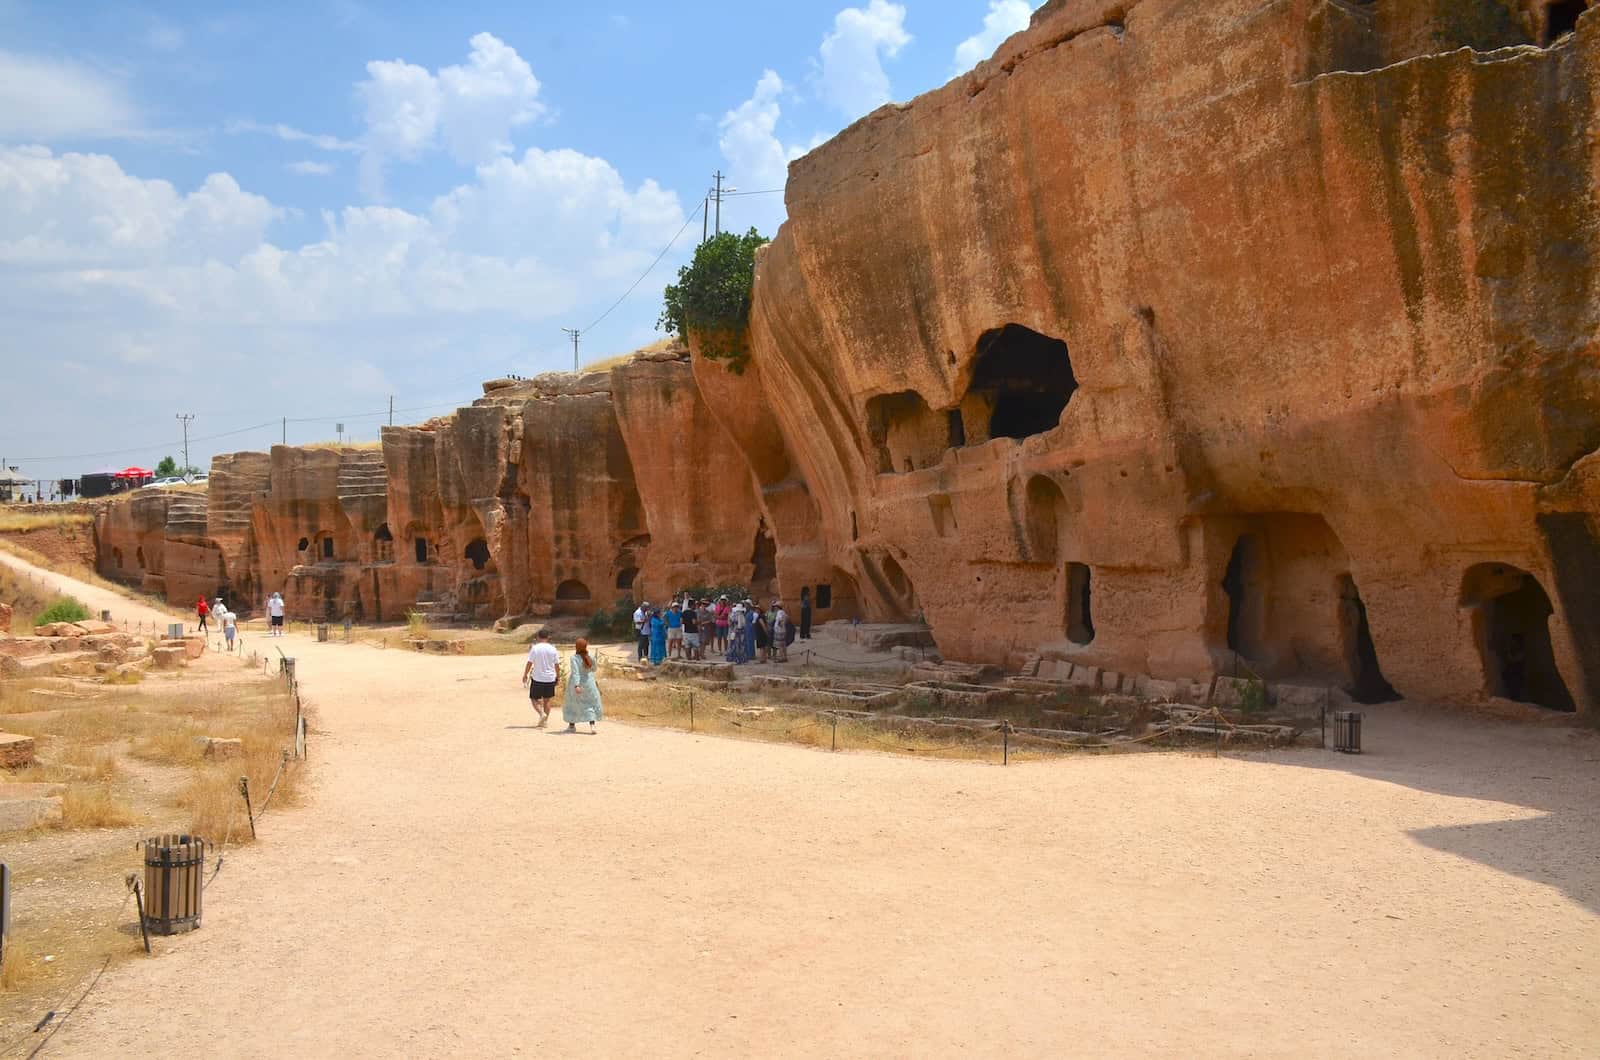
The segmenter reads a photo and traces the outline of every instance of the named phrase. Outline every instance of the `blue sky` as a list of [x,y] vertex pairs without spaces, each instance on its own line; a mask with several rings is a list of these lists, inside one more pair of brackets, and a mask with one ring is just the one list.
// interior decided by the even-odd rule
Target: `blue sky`
[[[692,251],[702,225],[695,214],[717,168],[745,193],[781,189],[787,162],[884,102],[908,100],[968,68],[1027,22],[1033,0],[874,0],[745,4],[364,3],[136,4],[0,0],[0,315],[0,459],[41,478],[155,460],[176,449],[178,412],[193,412],[191,460],[203,466],[213,453],[272,445],[286,416],[291,443],[333,438],[340,417],[358,440],[374,440],[390,395],[408,423],[476,397],[482,378],[570,368],[571,348],[559,329],[591,325],[681,232],[669,253],[625,301],[583,336],[585,362],[652,342],[662,287]],[[782,194],[746,194],[724,204],[724,227],[775,230],[782,219]]]

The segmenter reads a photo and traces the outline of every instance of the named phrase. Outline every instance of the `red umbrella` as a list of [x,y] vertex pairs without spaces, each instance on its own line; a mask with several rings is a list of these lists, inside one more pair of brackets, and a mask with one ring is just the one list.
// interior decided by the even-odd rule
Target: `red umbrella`
[[154,477],[151,471],[137,467],[129,467],[117,473],[112,477],[120,479],[140,479]]

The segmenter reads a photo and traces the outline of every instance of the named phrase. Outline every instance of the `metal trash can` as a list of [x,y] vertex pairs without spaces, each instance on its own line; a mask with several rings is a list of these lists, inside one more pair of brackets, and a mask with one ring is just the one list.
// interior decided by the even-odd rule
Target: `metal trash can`
[[1342,753],[1361,754],[1361,733],[1363,714],[1357,711],[1338,711],[1334,713],[1335,729],[1335,750]]
[[185,625],[181,623],[169,623],[167,633],[168,639],[179,640],[183,639],[185,634]]
[[100,610],[100,621],[107,623],[111,622],[111,610]]
[[316,630],[316,641],[323,644],[329,640],[329,625],[325,622],[317,623]]
[[205,859],[205,841],[199,837],[186,835],[164,835],[145,839],[143,895],[145,929],[156,934],[171,935],[196,929],[200,927]]

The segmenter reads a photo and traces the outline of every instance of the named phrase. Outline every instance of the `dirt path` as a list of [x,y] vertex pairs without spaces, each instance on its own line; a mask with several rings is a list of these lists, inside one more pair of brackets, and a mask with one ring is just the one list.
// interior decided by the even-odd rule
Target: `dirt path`
[[[177,612],[160,609],[134,599],[130,596],[62,575],[27,562],[10,553],[0,550],[0,562],[24,576],[52,587],[52,591],[72,596],[87,606],[96,617],[104,610],[111,611],[114,622],[120,625],[124,622],[162,626],[176,619]],[[188,622],[193,624],[193,616],[189,615]]]
[[306,806],[266,818],[262,843],[231,857],[206,899],[206,928],[108,974],[43,1055],[124,1056],[173,1033],[214,1055],[1319,1055],[1590,1055],[1600,1035],[1595,985],[1600,936],[1600,742],[1592,734],[1481,722],[1411,708],[1369,713],[1366,757],[1303,752],[1245,758],[1120,756],[1014,767],[842,755],[604,723],[597,738],[532,731],[515,659],[435,657],[290,639],[324,733],[311,744],[315,778]]

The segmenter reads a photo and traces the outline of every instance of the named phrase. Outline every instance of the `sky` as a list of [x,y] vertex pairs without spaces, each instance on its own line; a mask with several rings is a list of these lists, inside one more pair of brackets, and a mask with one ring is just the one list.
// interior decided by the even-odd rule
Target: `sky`
[[927,92],[974,65],[1027,23],[1034,0],[877,0],[765,3],[366,3],[350,0],[249,4],[0,0],[0,462],[42,479],[182,457],[180,414],[191,414],[189,462],[203,468],[216,453],[335,439],[376,440],[392,399],[398,424],[442,414],[481,395],[481,380],[572,368],[572,345],[562,328],[581,329],[580,360],[592,362],[656,341],[662,288],[691,255],[703,228],[699,211],[717,170],[739,191],[722,204],[722,227],[773,234],[782,220],[786,164],[878,106]]

